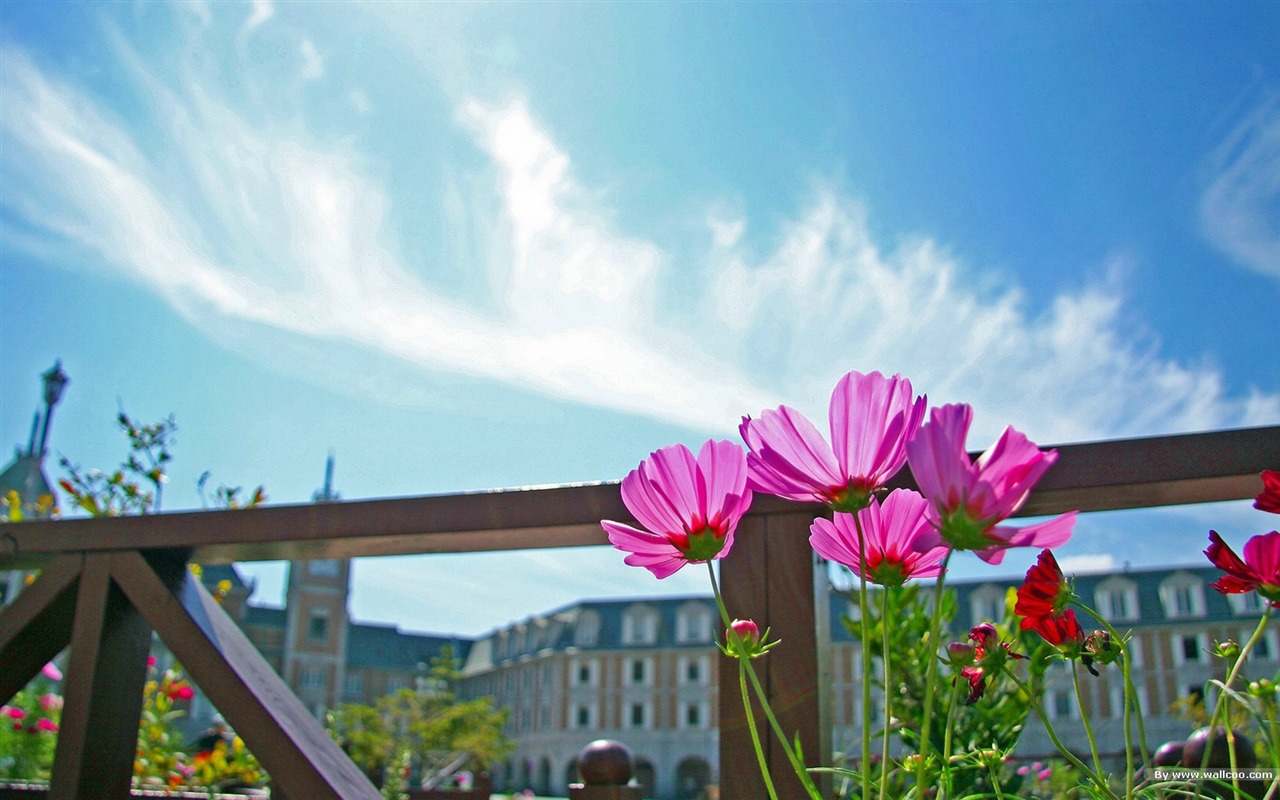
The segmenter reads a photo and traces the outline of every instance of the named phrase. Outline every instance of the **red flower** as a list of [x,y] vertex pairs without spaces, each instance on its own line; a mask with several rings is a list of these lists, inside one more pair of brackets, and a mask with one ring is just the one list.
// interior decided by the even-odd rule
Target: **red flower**
[[1016,613],[1022,617],[1021,630],[1027,630],[1037,626],[1038,619],[1061,616],[1067,610],[1073,596],[1072,590],[1050,550],[1045,549],[1040,554],[1036,564],[1027,571],[1023,585],[1017,591]]
[[1203,552],[1213,564],[1227,573],[1211,586],[1222,594],[1243,593],[1256,591],[1274,607],[1280,608],[1280,532],[1274,531],[1252,537],[1245,543],[1243,560],[1227,545],[1216,531],[1210,531],[1209,537],[1212,544]]
[[[1085,636],[1073,610],[1069,609],[1060,615],[1036,619],[1033,628],[1038,633],[1048,642],[1056,647],[1074,652],[1078,652],[1085,640]],[[1024,626],[1030,620],[1023,620]]]
[[1260,510],[1275,513],[1280,513],[1280,471],[1274,470],[1264,470],[1261,475],[1265,487],[1263,492],[1258,495],[1254,503],[1254,507]]
[[[1027,657],[1012,652],[1008,642],[998,642],[998,630],[991,623],[981,623],[970,630],[968,637],[974,644],[972,648],[975,663],[962,667],[960,674],[970,683],[970,693],[964,704],[971,705],[985,694],[987,675],[1000,672],[1009,658],[1022,659]],[[955,642],[962,647],[949,646],[949,652],[953,659],[958,659],[964,652],[964,645]]]

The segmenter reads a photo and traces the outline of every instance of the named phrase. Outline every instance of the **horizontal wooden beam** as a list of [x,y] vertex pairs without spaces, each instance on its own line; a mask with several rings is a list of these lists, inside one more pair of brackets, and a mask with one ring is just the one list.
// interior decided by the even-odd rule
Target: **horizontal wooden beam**
[[[628,520],[616,482],[365,501],[264,507],[237,511],[210,511],[99,519],[74,519],[0,524],[0,568],[41,565],[57,552],[188,547],[196,560],[204,563],[530,549],[608,544],[598,522],[602,519]],[[1023,516],[1046,515],[1068,510],[1097,511],[1246,499],[1261,491],[1260,470],[1280,467],[1280,426],[1056,446],[1060,456],[1021,512]],[[754,502],[752,514],[790,513],[797,505],[763,495]],[[910,474],[904,469],[896,485],[912,486]]]

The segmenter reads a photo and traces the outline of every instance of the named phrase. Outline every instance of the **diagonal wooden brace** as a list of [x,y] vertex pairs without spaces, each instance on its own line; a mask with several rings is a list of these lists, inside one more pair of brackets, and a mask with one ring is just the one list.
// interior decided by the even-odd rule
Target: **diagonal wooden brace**
[[121,551],[112,556],[112,576],[204,692],[243,739],[271,777],[273,786],[292,798],[312,800],[381,800],[381,795],[303,705],[209,592],[185,569],[166,581],[138,551]]
[[43,666],[56,656],[70,641],[76,598],[76,589],[83,560],[79,554],[60,557],[47,566],[36,581],[19,594],[13,602],[0,611],[0,681],[0,703],[6,703],[33,678]]

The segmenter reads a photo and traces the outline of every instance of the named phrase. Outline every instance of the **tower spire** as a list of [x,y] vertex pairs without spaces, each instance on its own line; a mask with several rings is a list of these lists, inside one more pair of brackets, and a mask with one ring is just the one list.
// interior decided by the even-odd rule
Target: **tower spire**
[[341,497],[333,490],[333,480],[335,461],[335,456],[331,450],[326,461],[325,475],[323,487],[313,495],[313,502],[324,502],[337,501]]

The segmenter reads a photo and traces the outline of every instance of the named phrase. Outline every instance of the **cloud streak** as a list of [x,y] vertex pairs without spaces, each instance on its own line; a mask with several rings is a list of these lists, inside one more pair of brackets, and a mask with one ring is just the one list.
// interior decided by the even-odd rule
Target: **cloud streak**
[[1280,95],[1267,95],[1238,122],[1210,156],[1208,167],[1214,176],[1202,196],[1200,208],[1202,227],[1209,240],[1239,264],[1269,277],[1280,279],[1280,171]]
[[[466,97],[455,117],[487,160],[488,212],[456,203],[460,224],[485,224],[483,262],[490,297],[461,301],[442,292],[404,263],[392,218],[397,198],[368,166],[372,158],[351,139],[321,141],[287,125],[251,123],[249,114],[203,89],[197,73],[172,90],[142,66],[134,70],[153,105],[151,120],[122,119],[86,90],[52,75],[19,50],[4,50],[5,205],[35,231],[93,254],[129,279],[151,289],[199,326],[250,323],[321,341],[346,341],[422,367],[496,380],[565,400],[673,422],[696,430],[730,432],[740,416],[785,400],[821,417],[831,384],[846,369],[902,371],[937,402],[963,400],[978,405],[980,425],[1013,420],[1044,442],[1264,423],[1280,417],[1280,397],[1229,397],[1216,370],[1163,359],[1158,339],[1127,319],[1120,279],[1111,277],[1058,296],[1033,315],[1015,283],[991,290],[986,276],[925,236],[909,237],[887,251],[870,235],[866,207],[820,179],[762,257],[743,246],[746,222],[718,207],[707,212],[708,243],[693,261],[677,263],[657,244],[622,232],[599,195],[578,184],[571,159],[520,98],[497,104]],[[301,38],[302,77],[325,81],[323,47]],[[661,301],[677,280],[693,286],[678,312]],[[271,24],[268,3],[256,7],[245,29]],[[35,239],[7,229],[6,247],[28,247]],[[142,143],[153,125],[165,142],[158,152]],[[1236,163],[1257,163],[1247,144]],[[1266,127],[1247,141],[1270,142]]]

